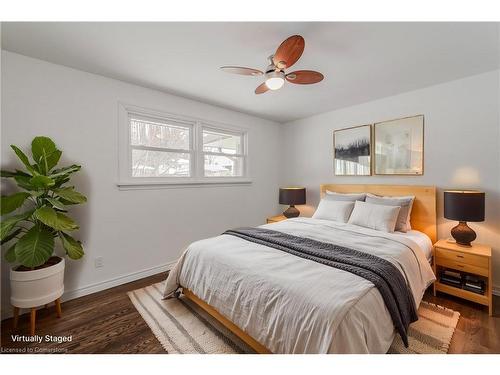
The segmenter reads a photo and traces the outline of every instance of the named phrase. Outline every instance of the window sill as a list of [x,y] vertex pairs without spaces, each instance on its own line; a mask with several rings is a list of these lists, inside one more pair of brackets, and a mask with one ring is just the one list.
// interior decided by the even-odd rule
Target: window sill
[[247,178],[235,178],[234,180],[224,179],[199,180],[183,181],[133,181],[119,182],[116,184],[119,190],[146,190],[169,189],[192,187],[215,187],[219,186],[224,187],[252,185],[252,180]]

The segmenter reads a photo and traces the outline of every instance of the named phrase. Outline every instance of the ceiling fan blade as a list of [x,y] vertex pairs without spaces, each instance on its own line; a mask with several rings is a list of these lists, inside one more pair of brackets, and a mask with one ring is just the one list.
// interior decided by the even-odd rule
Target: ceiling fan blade
[[323,80],[324,78],[323,74],[315,71],[305,70],[298,70],[300,71],[295,71],[287,74],[285,77],[287,81],[296,84],[312,84],[317,83]]
[[234,74],[245,75],[254,76],[258,76],[263,74],[263,72],[257,69],[249,68],[245,67],[231,66],[224,66],[219,68],[223,71]]
[[255,89],[255,94],[261,94],[267,92],[269,90],[268,86],[264,82]]
[[274,55],[273,60],[274,65],[280,69],[288,68],[297,62],[301,56],[303,52],[305,45],[305,41],[303,37],[299,35],[294,35],[284,40],[281,44]]

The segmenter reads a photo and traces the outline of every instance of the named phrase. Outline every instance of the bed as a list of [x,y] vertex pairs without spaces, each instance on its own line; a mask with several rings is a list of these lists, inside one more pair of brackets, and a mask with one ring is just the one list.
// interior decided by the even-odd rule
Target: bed
[[[164,297],[171,298],[178,290],[218,320],[259,353],[387,353],[396,333],[393,321],[379,290],[369,281],[354,274],[233,236],[222,235],[193,243],[187,248],[171,271],[165,284]],[[321,197],[327,190],[345,193],[368,192],[373,194],[391,196],[415,195],[411,217],[412,231],[405,233],[387,233],[344,223],[301,217],[259,227],[286,234],[351,248],[360,252],[372,254],[391,263],[404,277],[414,299],[415,305],[419,305],[425,291],[435,278],[429,263],[432,246],[436,239],[436,191],[432,186],[355,185],[326,184],[320,186]]]

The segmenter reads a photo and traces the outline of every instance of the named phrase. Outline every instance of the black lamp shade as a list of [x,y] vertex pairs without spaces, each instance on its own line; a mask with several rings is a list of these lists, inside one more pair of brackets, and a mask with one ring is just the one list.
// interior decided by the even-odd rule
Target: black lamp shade
[[485,193],[476,191],[444,191],[444,217],[451,220],[467,222],[480,222],[485,220]]
[[290,187],[286,188],[279,188],[279,203],[286,205],[301,205],[306,203],[306,189],[299,187]]

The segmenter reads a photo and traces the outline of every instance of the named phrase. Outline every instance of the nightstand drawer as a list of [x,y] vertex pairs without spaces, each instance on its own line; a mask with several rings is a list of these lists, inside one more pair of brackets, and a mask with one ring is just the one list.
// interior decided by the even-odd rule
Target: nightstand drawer
[[488,268],[484,268],[473,265],[460,262],[461,261],[452,260],[438,256],[437,255],[435,262],[436,266],[442,266],[465,272],[479,275],[487,277],[489,276],[489,272]]
[[489,265],[489,258],[481,256],[467,253],[466,251],[462,252],[457,251],[453,251],[440,248],[436,248],[436,257],[449,260],[458,262],[465,263],[469,265],[482,268],[487,269]]

